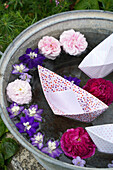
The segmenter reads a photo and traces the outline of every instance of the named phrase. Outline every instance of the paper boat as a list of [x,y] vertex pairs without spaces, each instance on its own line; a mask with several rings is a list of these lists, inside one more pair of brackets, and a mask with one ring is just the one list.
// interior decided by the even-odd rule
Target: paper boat
[[86,127],[86,129],[91,138],[97,147],[100,152],[109,153],[113,153],[113,124],[106,124],[104,125],[100,125],[96,126]]
[[106,76],[113,71],[113,34],[110,35],[110,36],[103,41],[90,52],[83,60],[78,67],[87,75],[91,78],[102,78]]
[[43,66],[38,66],[38,69],[41,83],[43,91],[47,101],[51,108],[54,114],[59,115],[60,115],[74,119],[85,122],[89,122],[92,121],[104,111],[109,107],[104,103],[86,91],[76,85],[65,79],[53,72],[47,69],[42,67]]

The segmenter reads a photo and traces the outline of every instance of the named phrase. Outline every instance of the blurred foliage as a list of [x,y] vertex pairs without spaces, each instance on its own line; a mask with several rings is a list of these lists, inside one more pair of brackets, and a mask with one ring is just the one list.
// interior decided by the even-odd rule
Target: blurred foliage
[[[99,10],[113,11],[113,0],[35,0],[31,1],[25,0],[11,0],[7,1],[5,0],[1,0],[0,3],[0,51],[4,52],[5,49],[20,32],[32,24],[44,18],[57,13],[73,10],[96,9]],[[56,3],[60,2],[59,3],[59,4]]]

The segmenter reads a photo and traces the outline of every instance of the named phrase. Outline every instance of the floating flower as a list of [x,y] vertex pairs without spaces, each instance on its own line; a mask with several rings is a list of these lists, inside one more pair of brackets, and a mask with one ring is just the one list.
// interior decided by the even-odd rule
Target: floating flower
[[24,73],[22,74],[18,77],[22,79],[20,80],[26,80],[24,81],[30,82],[30,79],[33,77],[27,73]]
[[7,93],[7,95],[10,100],[17,103],[18,104],[22,105],[23,104],[27,104],[31,101],[32,97],[31,87],[29,83],[26,81],[21,80],[17,79],[16,80],[8,84],[7,89],[6,87]]
[[64,75],[64,78],[73,83],[77,85],[78,87],[79,85],[81,81],[81,80],[76,77],[72,77],[70,76],[68,77]]
[[77,166],[84,167],[84,166],[86,163],[86,161],[82,159],[78,156],[76,158],[72,160],[72,163]]
[[108,168],[113,168],[113,161],[112,159],[111,163],[108,164]]
[[29,139],[32,141],[32,145],[35,146],[39,147],[38,148],[38,149],[42,149],[43,145],[43,141],[44,135],[41,135],[43,134],[39,132],[36,134],[31,138]]
[[94,155],[96,146],[95,145],[92,141],[86,130],[81,127],[80,127],[73,129],[69,129],[62,135],[60,143],[61,143],[61,147],[65,154],[70,157],[75,158],[78,156],[82,157],[81,158],[81,159],[85,159],[90,157]]
[[35,134],[38,127],[39,129],[39,122],[34,122],[34,118],[33,117],[25,116],[26,117],[21,117],[20,120],[20,122],[16,124],[17,129],[18,128],[20,133],[27,133],[30,137],[33,136],[34,132]]
[[42,152],[47,154],[51,157],[55,158],[60,156],[60,154],[64,153],[61,151],[62,150],[58,148],[59,144],[59,143],[60,142],[56,141],[49,140],[47,143],[47,147],[42,148],[41,152],[42,150]]
[[11,119],[18,115],[24,110],[24,106],[18,106],[18,104],[13,102],[14,103],[9,106],[11,107],[7,107],[7,111],[10,113],[10,117]]
[[79,32],[75,32],[72,28],[71,30],[65,31],[60,35],[60,42],[63,47],[63,48],[65,52],[71,54],[69,55],[74,55],[74,56],[79,54],[84,51],[85,51],[85,48],[86,50],[88,44],[85,37],[84,36],[84,35]]
[[29,109],[25,109],[23,112],[30,117],[34,117],[34,119],[36,119],[38,121],[42,121],[41,113],[42,114],[43,113],[43,109],[38,109],[38,105],[31,105]]
[[42,65],[43,61],[45,58],[43,55],[38,53],[39,51],[37,47],[35,50],[30,49],[32,48],[27,48],[26,52],[27,53],[19,57],[19,61],[20,60],[24,63],[28,64],[28,66],[31,70],[33,67],[37,67],[38,65]]
[[56,60],[56,55],[57,57],[60,53],[61,52],[60,43],[58,40],[51,36],[47,36],[43,37],[40,41],[39,40],[38,47],[40,51],[46,58],[54,60],[55,58]]
[[14,69],[12,72],[12,74],[21,74],[29,71],[29,69],[22,63],[18,64],[16,64],[12,65]]
[[96,79],[89,79],[86,84],[83,88],[84,89],[99,99],[105,103],[105,104],[110,105],[113,101],[113,83],[111,81],[100,78]]

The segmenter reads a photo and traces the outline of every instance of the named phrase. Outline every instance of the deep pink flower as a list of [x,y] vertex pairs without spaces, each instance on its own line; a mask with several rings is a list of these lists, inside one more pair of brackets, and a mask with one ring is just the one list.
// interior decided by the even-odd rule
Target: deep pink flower
[[65,52],[71,54],[69,55],[74,55],[74,56],[79,54],[84,51],[85,51],[85,48],[86,50],[88,44],[85,37],[84,36],[84,35],[79,32],[75,32],[72,28],[71,30],[65,31],[60,35],[60,42],[63,47],[63,48]]
[[83,87],[84,89],[98,98],[106,104],[109,105],[113,102],[113,85],[111,81],[100,78],[96,79],[89,79],[85,86]]
[[65,154],[70,157],[75,158],[78,156],[82,157],[81,158],[81,159],[85,159],[90,157],[94,155],[96,146],[95,145],[88,134],[86,130],[81,127],[80,127],[73,129],[69,129],[62,135],[60,143],[61,143],[61,147]]

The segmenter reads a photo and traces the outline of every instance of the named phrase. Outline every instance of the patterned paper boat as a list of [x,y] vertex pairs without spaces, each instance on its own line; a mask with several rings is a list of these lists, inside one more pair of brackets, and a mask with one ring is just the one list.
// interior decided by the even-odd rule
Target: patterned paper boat
[[54,114],[59,115],[60,115],[74,119],[85,122],[89,122],[92,121],[104,111],[109,107],[104,103],[86,91],[74,84],[65,79],[53,72],[47,69],[42,67],[43,66],[38,66],[38,69],[41,83],[43,91],[47,101],[51,108]]
[[83,60],[78,67],[87,75],[91,78],[102,78],[106,76],[113,71],[113,34],[112,34],[108,37],[92,50]]
[[96,126],[86,127],[86,129],[88,133],[97,147],[100,152],[109,153],[113,153],[113,124],[106,124],[104,125],[100,125]]

